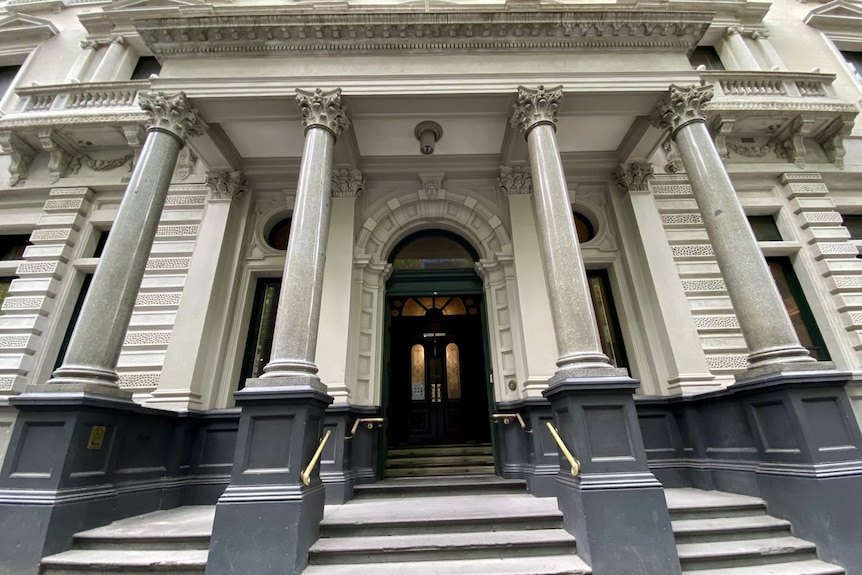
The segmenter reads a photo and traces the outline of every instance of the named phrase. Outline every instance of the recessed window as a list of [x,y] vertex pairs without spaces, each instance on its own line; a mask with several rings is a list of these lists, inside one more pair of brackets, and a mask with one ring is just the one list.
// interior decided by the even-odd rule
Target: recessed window
[[8,296],[12,281],[18,277],[16,276],[5,276],[0,278],[0,307],[7,296]]
[[595,229],[591,221],[582,214],[578,212],[573,212],[574,221],[579,243],[586,243],[595,237]]
[[54,368],[56,370],[61,366],[66,354],[76,324],[81,312],[82,306],[92,282],[93,274],[89,273],[84,276],[80,290],[74,306],[73,311],[66,329],[61,346],[55,361]]
[[848,231],[852,240],[862,240],[862,215],[854,214],[842,214],[843,224]]
[[151,56],[143,56],[138,59],[136,66],[132,74],[131,80],[144,80],[149,79],[151,75],[158,75],[161,69],[161,65],[155,57]]
[[823,338],[808,304],[789,258],[785,257],[768,257],[766,260],[791,321],[802,346],[806,348],[814,358],[820,361],[829,361],[830,357]]
[[283,251],[287,250],[288,245],[292,218],[285,218],[274,225],[270,231],[267,240],[268,244],[275,249]]
[[393,250],[392,264],[394,270],[418,270],[472,268],[477,258],[458,236],[440,231],[424,232],[407,238]]
[[0,69],[0,98],[2,98],[8,91],[12,85],[16,76],[20,70],[20,66],[2,66]]
[[15,235],[0,235],[0,260],[8,261],[13,260],[19,260],[23,258],[24,252],[27,246],[31,245],[29,240],[30,234],[17,234]]
[[607,270],[586,270],[589,290],[595,313],[596,321],[603,353],[608,356],[611,364],[617,367],[629,367],[623,341],[621,327],[616,311],[610,286]]
[[851,71],[858,82],[862,84],[862,52],[852,51],[840,51],[845,60],[848,68]]
[[242,389],[247,378],[257,378],[263,374],[263,368],[269,363],[274,338],[276,317],[282,281],[279,277],[272,279],[259,279],[257,283],[242,368],[241,379],[237,388]]
[[782,241],[782,238],[773,216],[746,216],[757,241]]
[[697,46],[689,57],[689,61],[693,69],[697,69],[700,65],[704,66],[706,70],[724,70],[725,68],[715,48],[711,46]]
[[96,258],[100,258],[102,256],[109,234],[109,230],[99,232],[99,235],[95,249],[92,257]]

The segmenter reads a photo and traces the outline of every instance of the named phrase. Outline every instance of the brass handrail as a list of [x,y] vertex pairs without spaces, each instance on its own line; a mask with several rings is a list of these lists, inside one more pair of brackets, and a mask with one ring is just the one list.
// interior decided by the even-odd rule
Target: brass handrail
[[345,437],[346,440],[350,440],[357,434],[360,424],[365,423],[368,430],[372,430],[375,424],[382,425],[385,419],[381,417],[375,417],[373,418],[356,418],[348,436]]
[[310,480],[311,473],[318,461],[321,455],[325,445],[331,434],[331,430],[327,430],[322,438],[307,467],[301,472],[301,478],[305,486],[310,485],[311,479]]
[[575,458],[566,446],[560,436],[558,432],[551,422],[546,422],[546,426],[557,444],[560,450],[571,466],[571,472],[573,476],[577,476],[579,474],[581,466],[579,461]]
[[502,420],[504,425],[508,425],[512,419],[517,419],[521,428],[527,433],[533,433],[533,431],[526,428],[526,424],[522,417],[519,413],[496,413],[490,416],[495,422]]

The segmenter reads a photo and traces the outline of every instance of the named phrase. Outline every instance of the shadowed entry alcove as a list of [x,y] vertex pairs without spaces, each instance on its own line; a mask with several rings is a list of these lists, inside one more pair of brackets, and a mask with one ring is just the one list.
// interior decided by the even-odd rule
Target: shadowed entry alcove
[[389,260],[394,270],[386,286],[388,321],[385,355],[387,367],[386,403],[388,425],[387,438],[388,446],[489,443],[491,439],[488,407],[490,388],[483,309],[482,282],[474,270],[474,262],[479,260],[475,250],[459,236],[448,232],[436,230],[416,233],[402,240],[393,250]]

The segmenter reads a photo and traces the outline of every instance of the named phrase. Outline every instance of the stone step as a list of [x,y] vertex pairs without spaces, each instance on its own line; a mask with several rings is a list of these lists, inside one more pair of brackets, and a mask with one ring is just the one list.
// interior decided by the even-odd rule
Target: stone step
[[690,543],[747,539],[752,539],[787,536],[791,536],[791,526],[788,521],[765,515],[726,517],[699,519],[672,520],[672,527],[677,543]]
[[74,550],[53,555],[42,560],[42,575],[79,575],[83,573],[98,573],[102,575],[127,575],[161,573],[172,574],[204,574],[208,550]]
[[384,475],[386,478],[436,476],[461,475],[485,475],[494,470],[492,465],[482,465],[480,466],[451,466],[429,467],[413,467],[401,469],[386,469]]
[[416,457],[407,457],[387,460],[386,465],[386,469],[422,467],[468,466],[485,465],[493,465],[494,460],[492,455],[450,455],[450,456]]
[[435,496],[509,494],[526,494],[526,484],[525,480],[504,479],[492,474],[459,477],[457,476],[421,478],[413,478],[409,477],[388,479],[375,483],[355,486],[354,491],[354,499],[403,497],[420,496],[424,497]]
[[369,564],[360,572],[355,565],[310,565],[302,575],[360,575],[364,574],[385,575],[561,575],[587,575],[593,572],[577,555],[563,555],[561,556],[543,556],[501,559],[485,559],[447,560],[430,562],[414,561]]
[[407,535],[321,538],[311,547],[310,564],[383,563],[397,561],[432,561],[460,559],[498,558],[519,557],[555,554],[562,555],[575,553],[575,539],[563,529],[545,529],[521,531],[484,531],[472,533],[419,533]]
[[737,517],[762,516],[766,514],[766,506],[764,501],[759,498],[716,491],[707,491],[689,488],[665,490],[665,496],[672,521],[682,520]]
[[765,564],[816,559],[816,548],[812,543],[793,537],[784,537],[699,543],[685,543],[677,545],[681,564],[684,570],[724,569],[736,567],[752,566]]
[[844,575],[845,571],[840,567],[817,560],[803,561],[740,567],[699,570],[684,570],[685,575]]
[[422,446],[414,446],[399,448],[389,448],[387,452],[387,459],[393,459],[407,457],[423,457],[457,455],[493,455],[493,449],[491,445],[479,444],[468,444],[466,445]]
[[326,509],[320,528],[322,537],[401,535],[420,533],[466,533],[488,531],[505,531],[561,528],[562,516],[554,498],[538,499],[526,494],[518,495],[491,494],[482,496],[470,495],[441,496],[422,498],[403,498],[359,499],[340,506],[331,506]]

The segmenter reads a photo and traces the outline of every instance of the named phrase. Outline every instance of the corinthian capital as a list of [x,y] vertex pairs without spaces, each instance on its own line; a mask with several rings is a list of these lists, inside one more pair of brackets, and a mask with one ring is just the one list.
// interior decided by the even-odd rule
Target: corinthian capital
[[332,196],[335,198],[356,198],[364,191],[365,183],[360,170],[356,169],[341,169],[333,171],[332,182]]
[[672,84],[669,89],[669,95],[656,109],[652,115],[652,124],[659,129],[670,129],[673,137],[680,128],[690,123],[698,121],[706,121],[701,108],[713,98],[714,90],[711,85],[701,86],[691,85],[687,87],[682,87]]
[[614,173],[613,176],[617,184],[628,191],[643,190],[647,190],[647,182],[654,176],[654,170],[652,165],[648,163],[633,162],[627,167],[621,165]]
[[517,101],[514,106],[514,111],[511,121],[512,127],[516,126],[525,134],[536,125],[543,124],[556,125],[558,106],[563,96],[562,85],[547,90],[541,85],[535,90],[519,85]]
[[216,172],[209,172],[206,176],[206,183],[210,190],[210,198],[214,200],[230,200],[243,195],[247,192],[247,182],[241,171],[220,171]]
[[500,175],[497,181],[499,189],[509,195],[523,195],[532,193],[532,181],[529,169],[519,166],[508,167],[506,166],[500,166]]
[[349,127],[350,123],[346,115],[346,106],[342,106],[340,89],[324,92],[320,89],[315,89],[313,93],[297,89],[296,100],[302,116],[302,123],[306,130],[315,127],[323,128],[338,136]]
[[186,137],[200,135],[206,129],[206,125],[200,118],[196,109],[192,107],[183,91],[169,96],[159,91],[159,93],[142,93],[139,97],[140,107],[150,114],[151,120],[148,130],[166,131],[184,143]]
[[743,26],[739,25],[732,25],[727,28],[726,32],[726,36],[729,37],[737,34],[742,35],[744,31]]

